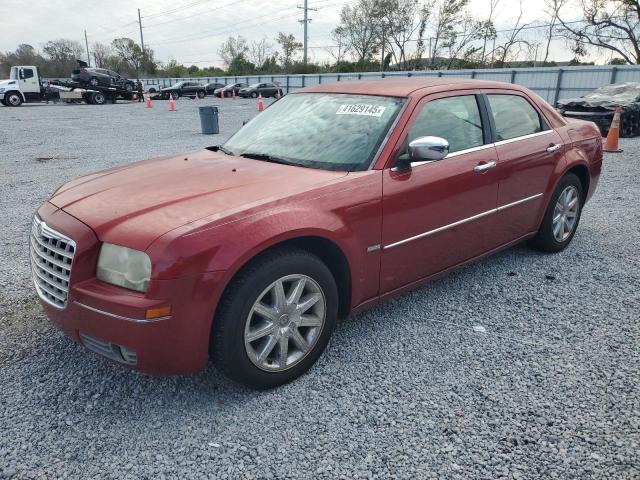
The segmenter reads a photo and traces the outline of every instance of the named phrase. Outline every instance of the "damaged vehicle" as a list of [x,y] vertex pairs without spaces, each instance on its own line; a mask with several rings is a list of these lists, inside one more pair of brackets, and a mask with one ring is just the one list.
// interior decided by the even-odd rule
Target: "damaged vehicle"
[[608,85],[599,88],[581,97],[561,100],[556,105],[560,112],[565,117],[591,121],[597,124],[603,135],[607,135],[616,106],[621,106],[621,121],[620,136],[625,137],[634,137],[640,135],[640,82],[628,82],[627,83]]

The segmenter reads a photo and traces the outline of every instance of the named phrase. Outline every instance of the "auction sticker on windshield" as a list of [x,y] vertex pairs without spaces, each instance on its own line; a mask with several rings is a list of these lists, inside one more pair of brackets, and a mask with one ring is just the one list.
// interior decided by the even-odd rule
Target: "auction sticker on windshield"
[[377,117],[381,117],[387,107],[365,104],[350,104],[352,105],[342,104],[338,109],[336,113],[338,115],[363,115]]

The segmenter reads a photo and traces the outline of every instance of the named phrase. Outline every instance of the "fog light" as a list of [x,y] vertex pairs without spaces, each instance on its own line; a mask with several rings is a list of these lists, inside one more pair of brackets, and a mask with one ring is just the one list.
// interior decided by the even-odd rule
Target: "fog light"
[[125,362],[131,365],[135,365],[137,362],[137,356],[136,351],[132,349],[124,346],[119,346],[120,351],[121,355]]

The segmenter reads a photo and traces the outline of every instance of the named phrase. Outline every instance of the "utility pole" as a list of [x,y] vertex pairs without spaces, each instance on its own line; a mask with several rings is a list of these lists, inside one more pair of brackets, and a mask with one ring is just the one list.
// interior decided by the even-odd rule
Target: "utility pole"
[[304,19],[298,21],[304,24],[304,31],[303,36],[304,34],[303,42],[304,48],[303,61],[304,65],[307,65],[308,59],[308,24],[312,20],[308,18],[308,10],[317,11],[317,8],[308,8],[308,0],[304,0],[304,6],[297,6],[297,8],[304,10]]
[[139,25],[140,35],[141,47],[143,54],[145,50],[143,36],[141,18],[141,13],[139,8],[138,11]]
[[87,33],[86,29],[84,30],[85,42],[87,57],[87,63],[90,67],[91,62],[89,50],[87,35]]

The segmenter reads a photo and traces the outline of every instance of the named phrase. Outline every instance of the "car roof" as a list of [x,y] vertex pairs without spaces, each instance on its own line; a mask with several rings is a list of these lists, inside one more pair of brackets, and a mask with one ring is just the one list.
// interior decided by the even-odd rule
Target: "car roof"
[[426,89],[432,92],[467,89],[509,89],[523,91],[522,87],[510,83],[469,79],[444,77],[413,77],[411,78],[389,78],[370,80],[352,80],[316,85],[297,90],[293,93],[311,92],[316,93],[337,93],[364,94],[405,97]]

